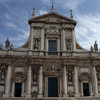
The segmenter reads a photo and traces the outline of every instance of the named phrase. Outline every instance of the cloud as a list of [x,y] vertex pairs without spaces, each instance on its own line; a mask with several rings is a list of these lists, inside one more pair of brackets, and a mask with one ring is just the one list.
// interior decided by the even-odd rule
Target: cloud
[[45,14],[48,13],[46,10],[39,10],[39,15]]
[[78,24],[76,28],[76,35],[77,39],[82,46],[87,49],[90,49],[90,46],[93,45],[95,40],[97,40],[98,44],[100,44],[100,38],[99,40],[100,34],[100,30],[99,32],[100,28],[100,14],[94,15],[90,14],[86,15],[80,15],[80,14],[76,16],[76,18],[78,22]]
[[10,28],[13,29],[11,28],[16,29],[17,27],[14,23],[10,22],[9,22],[4,24],[8,27],[6,28]]
[[3,3],[8,2],[6,3],[11,2],[23,1],[21,0],[0,0],[0,3]]
[[[54,5],[58,6],[61,5],[59,6],[65,9],[67,8],[68,9],[73,9],[74,10],[78,8],[79,6],[80,5],[86,1],[87,0],[54,0]],[[48,5],[52,4],[52,0],[43,0],[43,4]]]

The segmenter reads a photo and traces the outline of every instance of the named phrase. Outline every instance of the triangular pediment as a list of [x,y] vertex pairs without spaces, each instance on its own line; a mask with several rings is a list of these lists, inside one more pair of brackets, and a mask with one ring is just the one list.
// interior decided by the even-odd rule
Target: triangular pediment
[[49,12],[51,13],[44,14],[40,16],[34,17],[30,19],[29,20],[29,24],[35,21],[39,21],[42,22],[40,21],[44,22],[48,22],[59,23],[63,22],[67,23],[71,23],[76,24],[76,23],[77,22],[72,19],[66,17],[55,12]]

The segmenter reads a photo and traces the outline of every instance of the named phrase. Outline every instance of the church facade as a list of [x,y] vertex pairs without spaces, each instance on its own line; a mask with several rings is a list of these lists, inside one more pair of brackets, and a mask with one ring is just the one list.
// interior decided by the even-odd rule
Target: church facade
[[100,95],[100,52],[98,52],[98,46],[96,42],[95,43],[93,48],[91,45],[90,51],[88,50],[83,49],[77,42],[75,36],[75,30],[76,22],[73,18],[71,10],[70,18],[68,18],[55,12],[53,6],[50,13],[49,13],[38,16],[35,17],[35,13],[33,8],[33,11],[32,18],[28,20],[30,27],[30,35],[28,41],[22,46],[18,48],[14,49],[12,44],[10,44],[10,42],[7,38],[5,49],[4,49],[2,43],[0,46],[0,98],[13,98],[17,97],[30,98],[47,98],[52,97],[63,98],[67,98],[74,97],[72,98],[81,97],[99,97]]

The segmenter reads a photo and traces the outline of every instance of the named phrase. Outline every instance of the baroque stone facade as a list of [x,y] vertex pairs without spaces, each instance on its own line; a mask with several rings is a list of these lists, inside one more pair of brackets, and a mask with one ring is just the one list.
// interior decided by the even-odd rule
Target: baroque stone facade
[[72,16],[72,12],[71,11],[71,16],[72,17],[68,18],[55,12],[53,8],[52,8],[51,12],[40,16],[35,17],[33,13],[32,18],[28,20],[30,27],[30,35],[28,41],[22,46],[18,48],[14,49],[12,43],[10,46],[10,42],[7,38],[5,50],[3,47],[1,43],[0,48],[0,97],[5,98],[20,97],[29,98],[36,97],[34,98],[57,97],[59,98],[64,97],[79,97],[90,96],[94,96],[96,97],[100,95],[100,52],[98,52],[98,46],[96,42],[95,42],[94,46],[94,50],[92,46],[90,50],[91,51],[83,49],[77,42],[75,38],[75,30],[76,22],[73,18]]

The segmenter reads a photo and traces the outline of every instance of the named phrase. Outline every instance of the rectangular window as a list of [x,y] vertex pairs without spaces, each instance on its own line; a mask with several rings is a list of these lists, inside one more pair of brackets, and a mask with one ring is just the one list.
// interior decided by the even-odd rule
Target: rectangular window
[[56,52],[57,50],[57,40],[49,40],[49,52]]

